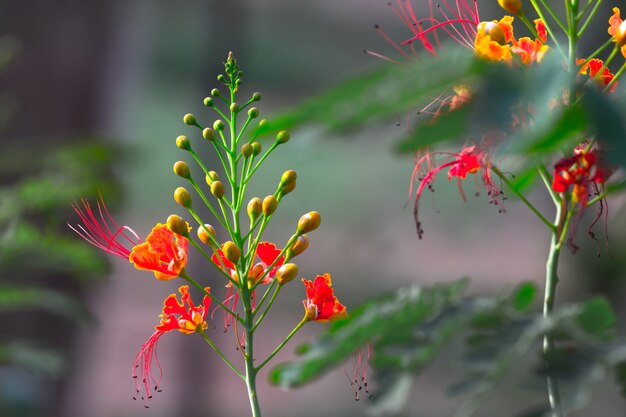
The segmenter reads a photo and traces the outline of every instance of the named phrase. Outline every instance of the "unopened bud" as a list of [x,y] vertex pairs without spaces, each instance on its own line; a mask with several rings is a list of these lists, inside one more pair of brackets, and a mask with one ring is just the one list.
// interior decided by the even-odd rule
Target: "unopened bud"
[[314,211],[311,211],[300,218],[298,222],[297,230],[298,234],[308,233],[318,228],[321,222],[321,218],[318,212]]
[[187,208],[191,208],[192,206],[192,201],[189,192],[183,187],[179,187],[175,190],[174,194],[174,198],[177,203],[183,207]]
[[190,113],[187,113],[183,118],[183,120],[186,125],[196,125],[197,123],[196,119],[194,115]]
[[290,134],[286,131],[279,131],[276,137],[276,142],[280,144],[283,144],[289,141],[290,137]]
[[257,92],[256,92],[252,95],[252,99],[255,101],[259,101],[263,98],[262,97],[261,93]]
[[176,146],[181,149],[186,150],[190,150],[191,148],[190,142],[188,138],[183,135],[181,135],[176,138]]
[[249,158],[253,153],[253,149],[251,145],[247,143],[241,146],[241,152],[244,157],[245,158]]
[[298,236],[291,248],[287,250],[286,255],[287,260],[292,258],[301,254],[308,248],[309,244],[309,237],[305,234],[300,235],[302,236]]
[[242,83],[242,80],[241,79],[237,79],[235,82],[235,84],[238,88]]
[[262,151],[262,144],[256,141],[251,144],[253,148],[253,152],[254,156],[255,156],[259,155]]
[[231,241],[228,241],[223,244],[221,248],[225,258],[234,264],[237,263],[240,257],[240,251],[238,247]]
[[293,181],[283,186],[280,190],[280,198],[292,192],[296,187],[296,181]]
[[259,110],[255,107],[251,107],[248,112],[248,116],[252,119],[257,118],[259,115]]
[[187,179],[191,178],[190,169],[186,162],[182,161],[178,161],[174,164],[173,169],[174,173],[179,176]]
[[286,170],[281,177],[280,185],[281,187],[296,181],[297,175],[296,171],[292,170]]
[[[218,97],[220,96],[220,92],[219,89],[215,88],[211,90],[211,95],[214,97]],[[222,76],[223,78],[223,75]]]
[[208,175],[211,180],[214,181],[218,181],[221,179],[216,171],[209,171]]
[[265,128],[269,125],[269,121],[267,119],[263,119],[259,121],[259,128]]
[[197,231],[197,235],[200,241],[205,244],[213,247],[217,238],[215,229],[209,224],[205,224],[198,227]]
[[281,286],[293,280],[297,276],[298,272],[298,268],[296,264],[288,263],[283,265],[277,270],[276,275],[276,279]]
[[504,45],[506,42],[505,35],[503,30],[496,22],[490,21],[488,22],[480,22],[477,28],[478,32],[489,36],[491,40],[496,42],[501,45]]
[[202,131],[202,133],[203,137],[207,140],[209,141],[213,141],[215,137],[214,130],[208,127]]
[[[220,82],[225,82],[226,80],[225,76],[223,74],[219,74],[217,77],[217,80]],[[218,94],[219,96],[219,92],[218,90]],[[217,90],[216,88],[215,90]]]
[[247,206],[247,212],[251,222],[254,222],[262,212],[262,202],[260,198],[256,197],[253,197],[249,202]]
[[213,105],[213,99],[210,97],[206,97],[203,102],[206,107],[212,107]]
[[238,113],[240,109],[239,105],[238,104],[233,102],[233,103],[230,104],[230,108],[231,112],[236,113]]
[[217,199],[221,199],[223,197],[224,193],[224,187],[221,181],[215,181],[210,185],[211,192]]
[[498,5],[506,11],[515,15],[521,14],[520,13],[522,9],[522,4],[521,0],[498,0]]
[[224,129],[224,124],[221,119],[220,121],[218,118],[213,124],[213,126],[214,130],[219,131],[225,130]]
[[166,223],[167,228],[174,233],[185,237],[189,237],[189,227],[188,223],[179,216],[174,214],[172,214],[167,218]]
[[262,205],[263,215],[268,216],[272,214],[276,211],[278,203],[276,199],[273,195],[267,195],[263,200]]

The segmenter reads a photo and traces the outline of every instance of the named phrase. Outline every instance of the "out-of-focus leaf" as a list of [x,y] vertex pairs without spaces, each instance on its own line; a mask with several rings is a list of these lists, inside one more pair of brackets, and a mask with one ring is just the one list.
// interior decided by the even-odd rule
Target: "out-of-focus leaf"
[[0,364],[9,364],[16,365],[35,372],[42,373],[50,377],[58,377],[65,368],[66,364],[62,356],[58,351],[26,341],[15,340],[8,342],[0,341]]
[[73,321],[84,322],[92,317],[83,305],[71,297],[61,292],[51,289],[32,287],[28,288],[3,285],[0,285],[0,313],[19,312],[35,310],[44,311],[63,316]]
[[[531,186],[538,175],[538,171],[535,167],[531,167],[523,170],[515,175],[515,176],[511,182],[512,186],[516,192],[522,193],[526,190]],[[515,193],[512,195],[515,196]]]
[[595,298],[584,303],[577,320],[581,328],[588,333],[599,337],[603,337],[610,335],[616,320],[613,310],[607,301],[601,298]]
[[513,301],[513,306],[516,310],[520,311],[524,311],[528,309],[531,305],[535,298],[537,292],[537,288],[535,284],[530,282],[526,282],[519,285],[515,291],[512,297]]

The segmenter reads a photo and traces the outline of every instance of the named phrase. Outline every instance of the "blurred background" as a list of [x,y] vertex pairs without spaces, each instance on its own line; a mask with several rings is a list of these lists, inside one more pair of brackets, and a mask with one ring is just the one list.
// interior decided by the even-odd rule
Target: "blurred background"
[[[138,271],[124,261],[104,257],[74,236],[65,223],[77,221],[69,205],[84,196],[94,200],[101,193],[121,224],[127,224],[143,236],[171,213],[183,214],[172,198],[173,189],[183,183],[170,170],[174,162],[188,157],[173,144],[177,134],[199,135],[198,131],[181,123],[183,114],[191,112],[205,125],[215,118],[202,104],[231,49],[246,74],[242,94],[262,93],[261,114],[271,116],[344,80],[380,65],[390,65],[362,52],[366,48],[393,56],[394,51],[373,28],[379,23],[393,39],[404,41],[410,34],[383,0],[357,0],[298,2],[285,0],[229,1],[95,0],[87,2],[34,0],[27,2],[0,1],[0,188],[0,416],[84,417],[243,416],[250,414],[244,387],[198,338],[167,334],[158,346],[164,373],[163,392],[153,398],[149,410],[131,399],[134,392],[130,372],[134,356],[156,326],[164,298],[178,288],[178,281],[157,282],[150,273]],[[522,280],[542,281],[549,239],[541,223],[519,203],[510,200],[503,215],[479,196],[463,204],[455,187],[437,186],[437,192],[422,203],[425,239],[417,240],[408,191],[413,159],[393,153],[393,144],[407,129],[404,121],[413,108],[395,119],[337,137],[311,126],[292,131],[292,140],[272,155],[249,189],[258,197],[270,194],[284,169],[298,170],[298,189],[284,200],[266,235],[280,246],[290,235],[300,215],[314,209],[323,215],[322,227],[312,235],[311,247],[297,262],[304,278],[331,271],[337,295],[350,308],[370,296],[411,283],[434,283],[471,275],[473,293],[491,292]],[[610,253],[597,258],[595,243],[579,232],[580,252],[562,256],[559,303],[579,300],[593,294],[607,295],[621,314],[625,309],[626,216],[623,197],[610,200]],[[268,385],[264,372],[259,376],[261,406],[267,416],[365,415],[367,400],[356,401],[347,377],[353,364],[348,364],[304,389],[285,392]],[[445,387],[454,375],[449,359],[455,352],[444,352],[416,385],[410,416],[450,416],[459,401],[445,398]],[[286,289],[265,322],[258,349],[261,356],[270,352],[302,317],[303,288],[296,283]],[[594,416],[624,415],[626,406],[608,378],[597,390],[592,407]],[[192,250],[189,271],[219,293],[221,280]],[[221,348],[235,359],[238,354],[232,330],[225,335],[217,313],[213,332]],[[315,335],[319,326],[311,323],[277,358],[277,362],[292,358],[293,347]],[[491,1],[478,1],[484,20],[502,16]],[[539,206],[551,210],[547,195],[538,188],[529,198]],[[481,415],[493,415],[506,397],[492,401]],[[540,391],[527,396],[537,402],[545,395]],[[208,165],[218,164],[205,148]],[[413,1],[418,12],[427,2]]]

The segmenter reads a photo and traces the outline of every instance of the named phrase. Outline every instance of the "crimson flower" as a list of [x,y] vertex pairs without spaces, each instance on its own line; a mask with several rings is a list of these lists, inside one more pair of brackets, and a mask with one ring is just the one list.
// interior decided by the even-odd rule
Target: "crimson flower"
[[[456,176],[459,191],[463,200],[467,200],[463,190],[461,181],[467,178],[468,174],[478,174],[481,170],[480,179],[490,198],[491,204],[502,206],[502,193],[492,178],[490,172],[492,166],[488,152],[483,148],[477,145],[464,147],[459,153],[441,152],[427,152],[424,156],[418,153],[416,166],[413,171],[409,192],[412,196],[413,184],[418,178],[420,183],[415,195],[414,214],[418,236],[422,239],[423,231],[418,215],[419,209],[419,202],[423,192],[427,188],[433,192],[432,183],[439,172],[449,167],[448,180]],[[450,160],[438,165],[435,161],[437,155],[447,156]]]
[[[202,305],[195,306],[188,292],[189,287],[185,285],[178,288],[181,295],[180,303],[175,294],[171,294],[165,299],[160,324],[155,327],[156,330],[142,346],[134,360],[132,371],[132,377],[135,382],[135,389],[138,395],[143,390],[142,398],[145,402],[146,409],[148,399],[152,398],[152,386],[156,392],[161,392],[160,383],[162,379],[162,369],[158,360],[156,350],[159,339],[166,333],[175,329],[184,334],[204,331],[207,327],[206,316],[212,302],[208,295],[204,296]],[[153,361],[157,362],[158,375],[153,374]],[[204,291],[209,292],[210,288],[206,287]]]
[[[284,257],[281,256],[277,262],[276,260],[282,251],[276,247],[273,243],[267,242],[261,242],[257,245],[256,254],[258,261],[248,272],[248,276],[255,281],[265,274],[261,283],[266,284],[270,282],[274,279],[277,270],[284,262]],[[212,256],[212,260],[218,267],[226,272],[237,282],[238,279],[235,265],[226,258],[222,250],[218,249]],[[269,266],[276,262],[273,268],[268,271]]]
[[168,280],[179,276],[187,261],[188,240],[172,232],[164,224],[157,224],[144,242],[134,230],[127,226],[119,226],[109,213],[103,200],[97,203],[97,210],[92,210],[91,206],[87,200],[81,200],[82,208],[77,205],[72,206],[83,223],[75,226],[68,224],[70,228],[89,243],[106,252],[128,260],[138,269],[153,271],[156,278],[162,280]]
[[313,282],[302,278],[302,281],[306,288],[306,293],[307,299],[303,301],[306,319],[316,321],[322,322],[346,316],[346,307],[340,303],[334,293],[330,274],[326,273],[322,276],[317,276]]

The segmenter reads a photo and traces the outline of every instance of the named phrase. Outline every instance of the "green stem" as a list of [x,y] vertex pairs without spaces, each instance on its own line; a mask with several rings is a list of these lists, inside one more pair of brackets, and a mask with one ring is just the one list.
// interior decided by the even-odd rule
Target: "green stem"
[[202,286],[190,277],[186,275],[185,276],[181,275],[181,277],[198,289],[211,298],[211,300],[217,304],[222,308],[229,314],[237,319],[242,322],[241,318],[230,309],[226,306],[210,292],[205,290]]
[[576,102],[576,83],[575,76],[578,71],[578,67],[576,63],[576,59],[578,38],[578,20],[577,16],[578,12],[578,0],[566,0],[565,3],[568,27],[568,51],[569,49],[568,58],[568,70],[573,77],[572,81],[570,81],[569,100],[569,104],[571,105]]
[[[546,0],[540,0],[543,7],[550,15],[558,26],[562,29],[565,34],[568,34],[565,25],[561,21],[549,4],[544,1]],[[535,9],[537,13],[546,25],[547,26],[546,20],[542,13],[541,9],[538,6],[535,1],[531,0],[531,2]],[[556,38],[555,41],[556,43]]]
[[254,365],[254,343],[253,320],[251,301],[251,290],[250,292],[244,284],[242,291],[245,318],[244,316],[245,334],[245,350],[244,354],[245,364],[245,380],[251,409],[252,413],[252,417],[261,417],[261,413],[256,386],[256,378],[258,371]]
[[309,321],[305,317],[290,333],[281,343],[256,369],[257,371],[264,367],[281,349],[282,349],[297,332],[302,326]]
[[611,87],[626,70],[626,61],[614,76],[612,80],[608,83],[604,90],[605,92],[610,90]]
[[278,142],[274,142],[270,148],[268,150],[259,160],[251,171],[246,178],[243,179],[242,183],[245,184],[247,183],[249,179],[253,176],[257,169],[261,166],[264,161],[269,155],[279,144]]
[[[585,31],[595,15],[598,9],[602,2],[602,0],[598,0],[595,5],[580,29],[577,34],[578,38],[579,36],[580,38]],[[588,6],[591,2],[584,8],[585,11],[588,7]],[[579,15],[576,17],[579,18],[583,16]]]
[[549,194],[555,205],[560,204],[560,198],[556,192],[552,188],[551,180],[550,175],[547,170],[545,166],[541,164],[538,169],[540,175]]
[[612,38],[609,38],[605,43],[587,57],[585,60],[588,61],[593,58],[595,57],[605,49],[612,44],[613,41]]
[[498,168],[492,166],[491,169],[522,201],[547,227],[553,231],[556,231],[556,226],[549,221],[545,217],[522,193],[518,191],[508,179]]
[[[554,45],[558,48],[557,49],[564,58],[567,58],[559,43],[555,35],[551,25],[548,23],[542,10],[537,3],[537,0],[531,0],[531,4],[532,4],[537,13],[544,23],[547,31],[554,41]],[[565,28],[563,24],[557,17],[553,15],[553,17],[557,23],[559,27],[561,27],[565,33],[566,32]],[[548,11],[552,10],[545,5],[543,1],[542,2]]]
[[213,349],[234,373],[242,379],[245,379],[244,375],[241,373],[214,343],[204,332],[199,332],[200,334],[204,339]]
[[[252,331],[255,331],[256,329],[261,323],[266,315],[273,304],[279,292],[283,285],[278,285],[273,292],[272,296],[269,301],[267,306],[252,328]],[[255,314],[261,308],[263,303],[267,296],[273,288],[271,287],[276,285],[277,280],[274,280],[271,285],[265,293],[261,300],[258,304],[255,311],[252,313]]]

